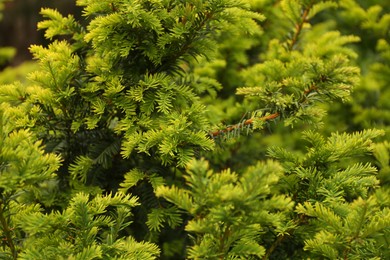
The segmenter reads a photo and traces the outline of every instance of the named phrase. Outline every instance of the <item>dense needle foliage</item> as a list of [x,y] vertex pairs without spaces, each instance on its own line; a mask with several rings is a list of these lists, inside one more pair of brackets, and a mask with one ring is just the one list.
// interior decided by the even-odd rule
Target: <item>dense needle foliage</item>
[[38,68],[25,81],[0,86],[0,258],[5,259],[384,259],[390,258],[389,118],[390,50],[390,7],[387,1],[255,0],[77,0],[76,4],[82,9],[82,20],[45,7],[40,11],[44,19],[37,25],[51,43],[46,46],[33,45],[30,49]]

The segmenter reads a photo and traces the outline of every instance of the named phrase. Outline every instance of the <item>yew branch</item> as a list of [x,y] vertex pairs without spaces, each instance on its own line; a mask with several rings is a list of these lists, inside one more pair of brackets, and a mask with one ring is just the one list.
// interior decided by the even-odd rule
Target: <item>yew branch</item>
[[300,35],[302,31],[303,27],[303,26],[307,20],[307,19],[310,10],[312,6],[311,4],[304,9],[302,14],[301,21],[295,25],[295,32],[293,36],[289,45],[289,50],[291,51],[294,47],[297,42]]
[[[218,130],[210,132],[210,134],[213,138],[222,135],[226,133],[231,132],[244,126],[251,125],[253,124],[255,120],[259,120],[266,121],[274,119],[280,116],[280,112],[276,112],[262,117],[260,117],[248,119],[241,123],[236,124],[225,128],[226,129]],[[317,86],[313,83],[309,88],[304,91],[304,99],[300,101],[302,103],[307,102],[307,98],[306,100],[307,95],[313,92],[318,90]]]
[[2,202],[0,200],[0,222],[1,228],[5,236],[4,240],[6,244],[9,248],[14,259],[17,259],[17,250],[14,244],[12,236],[12,232],[10,228],[4,215],[4,209],[3,211],[4,206]]
[[232,126],[230,126],[224,129],[211,132],[210,134],[212,137],[216,137],[225,133],[230,132],[243,126],[241,125],[244,125],[245,126],[253,124],[253,123],[255,119],[260,120],[266,121],[277,118],[280,114],[277,112],[266,116],[255,118],[248,119],[246,120],[242,123],[236,124]]

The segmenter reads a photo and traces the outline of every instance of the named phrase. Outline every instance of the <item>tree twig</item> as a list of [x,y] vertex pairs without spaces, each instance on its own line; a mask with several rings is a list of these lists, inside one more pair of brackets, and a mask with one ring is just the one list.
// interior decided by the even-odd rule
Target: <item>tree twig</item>
[[245,126],[253,124],[254,120],[261,120],[266,121],[277,118],[280,114],[277,112],[266,116],[255,118],[248,119],[241,123],[233,125],[221,130],[217,130],[212,132],[210,132],[210,134],[212,137],[216,137],[225,133],[230,132],[243,126]]
[[10,249],[13,257],[15,259],[17,259],[17,251],[15,246],[13,242],[11,231],[6,220],[4,216],[3,205],[2,201],[0,201],[0,223],[2,227],[2,229],[5,235],[5,242]]
[[295,25],[295,32],[289,46],[289,50],[291,51],[294,47],[297,42],[301,32],[303,28],[303,26],[307,19],[307,17],[312,6],[311,4],[304,9],[301,19],[302,17],[301,22]]

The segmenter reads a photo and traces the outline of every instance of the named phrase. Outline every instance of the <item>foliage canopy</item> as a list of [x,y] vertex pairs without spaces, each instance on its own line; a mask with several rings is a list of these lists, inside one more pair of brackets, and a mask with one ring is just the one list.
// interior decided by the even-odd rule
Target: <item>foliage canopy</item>
[[390,8],[385,0],[366,4],[356,1],[284,0],[278,1],[180,0],[79,0],[75,2],[83,11],[82,20],[45,7],[40,11],[44,19],[37,26],[51,42],[48,46],[33,45],[30,49],[39,68],[28,75],[28,81],[0,86],[0,201],[1,259],[311,259],[386,259],[390,257],[390,220],[388,119],[389,49]]

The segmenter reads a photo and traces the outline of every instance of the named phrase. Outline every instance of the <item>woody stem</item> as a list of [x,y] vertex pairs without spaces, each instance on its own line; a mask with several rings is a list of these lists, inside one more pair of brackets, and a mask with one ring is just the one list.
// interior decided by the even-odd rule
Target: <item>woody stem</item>
[[5,242],[10,249],[13,257],[15,259],[17,259],[17,251],[15,246],[13,242],[11,231],[6,220],[4,216],[4,210],[3,203],[4,202],[0,201],[0,222],[3,233],[4,231],[5,237]]

